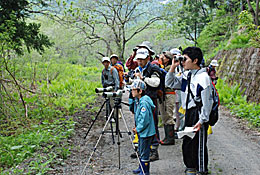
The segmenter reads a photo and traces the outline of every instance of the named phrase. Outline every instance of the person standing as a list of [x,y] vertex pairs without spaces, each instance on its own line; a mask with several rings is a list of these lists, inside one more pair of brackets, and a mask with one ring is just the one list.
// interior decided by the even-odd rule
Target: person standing
[[212,60],[208,68],[208,73],[212,81],[216,86],[218,77],[216,75],[216,67],[218,67],[219,66],[217,62],[217,60]]
[[167,73],[165,82],[167,86],[172,87],[177,85],[181,89],[182,108],[186,110],[185,115],[185,127],[192,127],[196,132],[195,136],[193,139],[187,136],[184,136],[182,146],[183,158],[186,169],[185,171],[186,175],[208,174],[208,163],[207,140],[207,134],[209,115],[210,114],[213,102],[212,96],[211,81],[205,68],[201,69],[199,66],[202,60],[203,56],[201,49],[197,47],[187,47],[183,52],[184,59],[181,63],[186,71],[180,76],[175,76],[175,69],[181,62],[173,60],[172,65],[168,73]]
[[[162,124],[164,125],[165,138],[164,139],[160,141],[161,145],[174,145],[175,143],[175,138],[174,133],[175,129],[174,127],[175,123],[174,119],[174,115],[176,115],[176,112],[174,112],[176,109],[175,101],[176,95],[174,89],[167,87],[165,87],[164,91],[159,99],[159,108],[161,115],[162,120]],[[173,55],[170,51],[166,51],[160,56],[164,69],[161,71],[165,72],[165,76],[169,70],[171,66],[173,57]]]
[[152,59],[152,55],[156,54],[155,53],[153,49],[152,51],[151,43],[149,41],[145,41],[135,47],[133,50],[133,52],[131,56],[127,59],[126,63],[126,67],[127,67],[129,71],[132,70],[136,69],[137,66],[138,68],[138,62],[135,60],[134,59],[136,56],[136,51],[141,48],[145,48],[149,51],[149,55],[150,59]]
[[159,67],[156,65],[151,64],[149,51],[145,48],[139,48],[136,53],[136,57],[135,57],[138,63],[138,67],[135,70],[135,78],[143,80],[145,82],[147,87],[146,91],[146,95],[148,95],[152,100],[156,108],[153,114],[155,125],[156,134],[153,139],[152,143],[152,147],[150,156],[150,160],[152,161],[159,160],[159,156],[158,149],[160,141],[160,137],[158,127],[158,111],[157,106],[158,108],[157,101],[158,96],[157,93],[158,89],[159,91],[160,85],[160,76],[161,72]]
[[104,65],[104,69],[102,71],[101,79],[103,88],[110,87],[108,86],[112,86],[114,87],[114,91],[117,91],[119,88],[119,78],[117,70],[110,65],[110,61],[109,57],[103,57],[102,60],[102,64]]
[[123,67],[118,61],[119,58],[118,57],[116,54],[113,54],[110,56],[111,66],[117,70],[119,79],[119,88],[122,89],[124,88],[124,69]]
[[155,131],[155,127],[153,117],[153,111],[155,110],[155,106],[153,102],[149,96],[145,95],[146,85],[142,80],[138,79],[135,79],[131,86],[131,92],[134,98],[137,98],[137,107],[135,113],[135,122],[136,126],[137,127],[133,128],[133,132],[139,135],[138,149],[140,154],[140,161],[141,165],[139,165],[138,169],[134,170],[133,171],[134,174],[144,175],[149,175],[150,163],[149,157],[151,148],[150,150],[151,143],[156,132]]

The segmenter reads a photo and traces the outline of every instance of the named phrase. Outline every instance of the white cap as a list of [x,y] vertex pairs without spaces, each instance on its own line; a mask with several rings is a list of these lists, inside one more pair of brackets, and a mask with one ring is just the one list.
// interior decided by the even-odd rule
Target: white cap
[[148,50],[144,48],[141,48],[137,50],[136,54],[135,59],[146,59],[149,55],[149,51]]
[[216,66],[219,66],[217,62],[217,60],[212,60],[210,64],[210,65],[218,67]]
[[181,51],[179,49],[175,48],[171,49],[170,52],[174,55],[181,55]]
[[112,54],[110,57],[110,59],[114,57],[116,57],[118,60],[118,56],[116,54]]
[[103,57],[102,59],[102,63],[105,61],[111,62],[110,61],[109,57]]

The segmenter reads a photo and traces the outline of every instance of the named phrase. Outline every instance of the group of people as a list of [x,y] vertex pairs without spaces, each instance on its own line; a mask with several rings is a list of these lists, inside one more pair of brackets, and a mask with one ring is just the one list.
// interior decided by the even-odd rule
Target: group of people
[[[203,55],[201,49],[197,47],[188,47],[182,51],[176,48],[172,49],[154,57],[155,53],[147,40],[134,48],[132,54],[127,60],[125,65],[129,71],[122,74],[124,67],[121,62],[118,61],[119,57],[114,54],[109,57],[103,57],[102,62],[104,66],[102,73],[102,83],[103,87],[113,86],[115,91],[123,87],[121,77],[131,90],[129,98],[130,110],[134,115],[135,121],[135,126],[132,131],[138,136],[138,157],[140,161],[139,167],[132,172],[135,174],[144,175],[149,175],[150,161],[155,161],[159,159],[158,149],[159,145],[175,145],[176,132],[186,127],[193,127],[196,132],[195,137],[184,136],[182,148],[184,163],[186,167],[185,173],[188,175],[208,174],[207,132],[209,116],[213,102],[211,90],[211,83],[217,80],[215,67],[218,66],[217,61],[213,60],[212,64],[207,68],[201,66]],[[164,128],[165,138],[161,140],[158,128],[158,114],[160,114]],[[198,101],[201,105],[198,109]]]

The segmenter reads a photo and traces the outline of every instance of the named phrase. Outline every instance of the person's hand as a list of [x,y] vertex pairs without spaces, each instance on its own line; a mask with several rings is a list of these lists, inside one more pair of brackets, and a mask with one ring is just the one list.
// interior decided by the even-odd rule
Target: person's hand
[[180,66],[180,61],[179,60],[175,60],[173,57],[172,62],[172,66],[173,64],[176,68],[179,64]]
[[136,128],[133,128],[132,131],[135,133],[133,134],[137,134]]
[[172,64],[170,68],[169,72],[174,72],[176,67],[180,65],[180,61],[175,61],[175,59],[172,59]]
[[199,121],[194,127],[193,129],[197,130],[195,131],[198,132],[199,131],[201,127],[201,123]]
[[139,73],[135,73],[135,77],[139,77],[142,81],[143,75],[142,77],[141,73],[137,72]]

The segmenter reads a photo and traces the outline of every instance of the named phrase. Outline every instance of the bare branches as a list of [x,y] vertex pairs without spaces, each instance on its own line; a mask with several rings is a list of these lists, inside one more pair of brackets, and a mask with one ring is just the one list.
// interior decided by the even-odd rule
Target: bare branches
[[[78,29],[78,32],[84,34],[84,44],[87,45],[93,44],[99,41],[105,42],[108,54],[115,53],[111,49],[111,45],[116,45],[117,49],[116,50],[120,57],[123,58],[124,54],[125,45],[137,34],[148,28],[152,24],[157,21],[163,18],[159,16],[153,15],[149,18],[148,13],[150,9],[142,7],[147,3],[151,2],[147,0],[142,1],[126,0],[110,1],[112,0],[96,0],[94,4],[88,1],[84,1],[79,5],[69,9],[66,12],[65,18],[61,19],[66,23],[73,26]],[[141,27],[135,29],[136,25],[138,25]],[[141,22],[138,24],[139,20]]]

